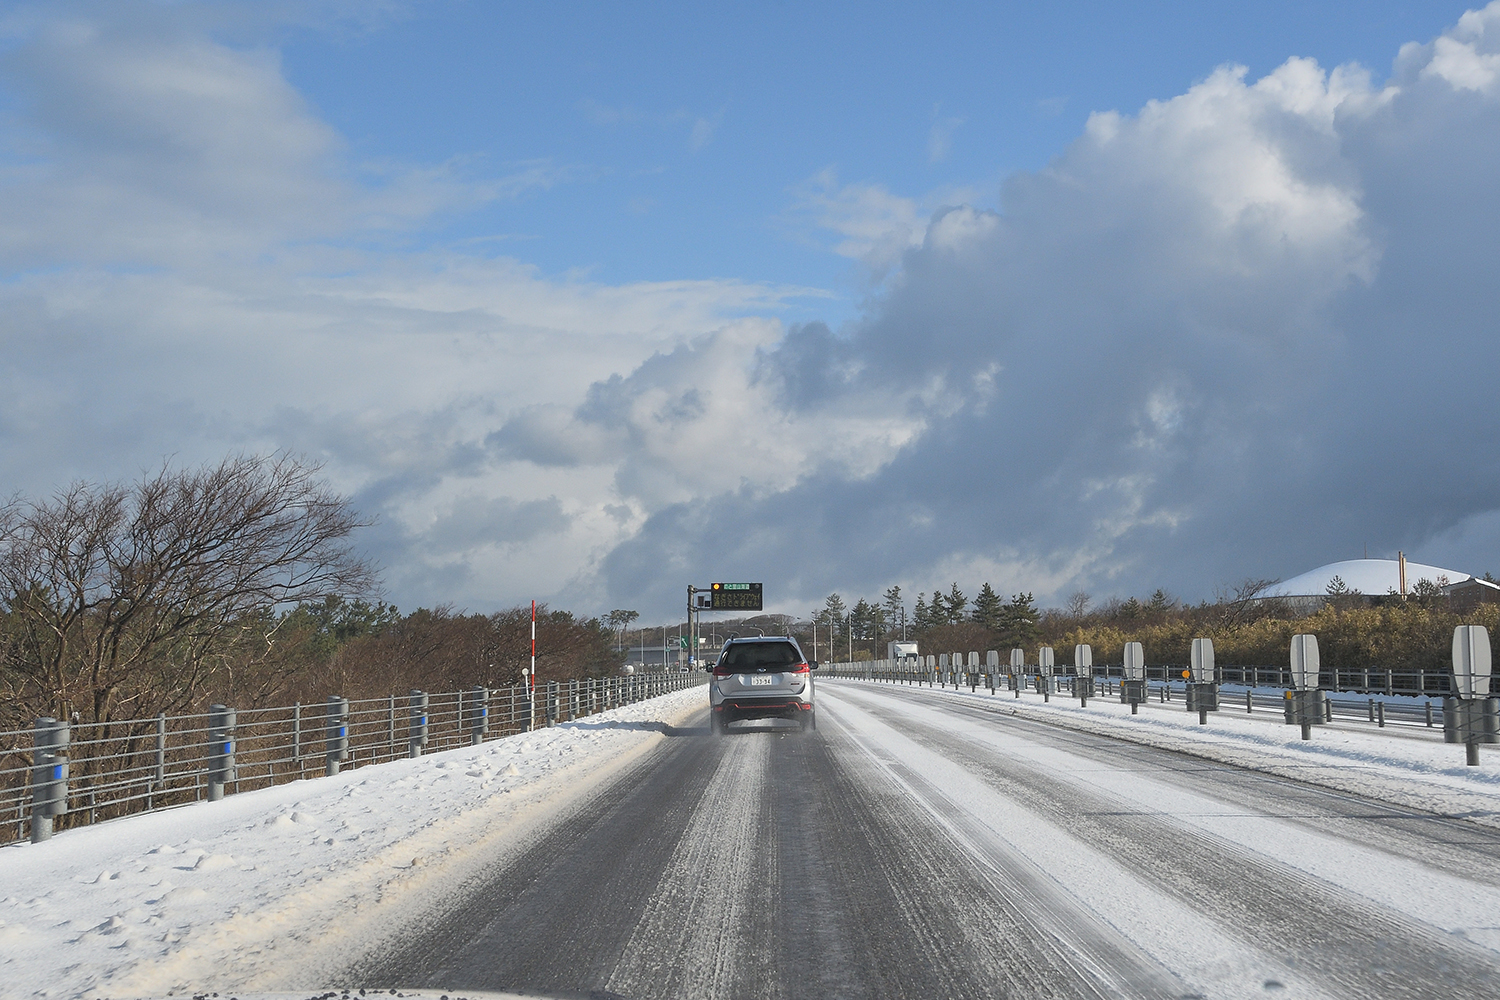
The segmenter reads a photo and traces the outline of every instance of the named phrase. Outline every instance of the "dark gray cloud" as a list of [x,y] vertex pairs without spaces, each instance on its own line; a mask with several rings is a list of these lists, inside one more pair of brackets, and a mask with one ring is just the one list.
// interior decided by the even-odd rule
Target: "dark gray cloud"
[[1207,598],[1215,585],[1250,576],[1284,577],[1333,559],[1398,550],[1475,573],[1500,566],[1500,428],[1487,414],[1500,347],[1494,289],[1500,286],[1500,3],[1470,17],[1441,44],[1406,51],[1390,84],[1375,87],[1355,69],[1326,73],[1299,59],[1254,84],[1226,68],[1178,99],[1148,106],[1135,116],[1095,115],[1085,135],[1046,169],[1008,181],[998,214],[958,207],[938,212],[871,314],[840,338],[819,327],[797,328],[758,365],[808,435],[832,427],[827,418],[878,398],[920,430],[871,471],[805,474],[786,490],[743,488],[663,506],[603,564],[611,591],[625,594],[653,585],[662,560],[708,576],[765,578],[770,598],[807,604],[833,588],[870,595],[892,581],[927,590],[952,578],[1059,597],[1074,588],[1122,594],[1159,587]]

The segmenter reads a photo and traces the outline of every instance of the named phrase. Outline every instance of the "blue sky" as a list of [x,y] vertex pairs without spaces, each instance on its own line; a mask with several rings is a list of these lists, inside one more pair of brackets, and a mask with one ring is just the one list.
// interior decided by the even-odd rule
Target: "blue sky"
[[447,2],[400,7],[368,24],[288,30],[280,47],[287,78],[343,137],[357,162],[447,163],[474,177],[541,167],[550,185],[483,209],[444,217],[425,237],[447,241],[484,240],[555,275],[582,270],[601,281],[733,278],[817,289],[838,299],[789,302],[790,317],[849,319],[867,285],[867,274],[829,251],[837,240],[816,230],[805,196],[826,170],[842,181],[874,184],[931,207],[953,200],[994,207],[1005,176],[1042,167],[1065,149],[1094,110],[1134,111],[1149,101],[1171,98],[1224,63],[1245,64],[1253,80],[1297,54],[1331,67],[1354,60],[1383,74],[1402,42],[1434,36],[1465,11],[1462,3],[945,4],[941,6],[840,4],[647,5]]
[[1470,12],[1461,4],[904,5],[666,6],[327,2],[316,3],[78,2],[0,6],[0,480],[26,494],[244,451],[305,454],[378,523],[363,536],[395,603],[490,610],[538,598],[586,612],[633,607],[648,620],[671,616],[687,583],[759,578],[773,610],[807,614],[829,591],[872,598],[885,588],[1032,591],[1043,604],[1168,590],[1193,602],[1246,578],[1277,578],[1368,551],[1471,572],[1500,571],[1500,429],[1491,426],[1500,240],[1500,2]]

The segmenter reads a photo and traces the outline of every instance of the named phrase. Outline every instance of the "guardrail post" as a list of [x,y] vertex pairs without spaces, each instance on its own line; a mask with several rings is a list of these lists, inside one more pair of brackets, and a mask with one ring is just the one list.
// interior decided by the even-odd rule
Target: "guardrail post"
[[348,759],[348,699],[331,694],[327,698],[325,713],[325,776],[334,776],[339,773],[341,761]]
[[293,708],[292,724],[293,728],[292,739],[292,747],[293,761],[300,763],[302,759],[301,744],[301,713],[302,707],[300,702],[295,702]]
[[416,758],[421,756],[423,748],[428,744],[428,717],[429,697],[427,693],[419,689],[411,689],[409,693],[409,720],[408,724],[409,742],[409,758]]
[[549,727],[555,724],[558,720],[559,711],[558,700],[558,681],[548,681],[546,692],[546,722]]
[[471,699],[469,725],[472,746],[482,744],[485,735],[488,731],[488,689],[482,686],[475,686],[471,692]]
[[40,717],[35,722],[32,782],[32,806],[31,841],[36,844],[52,837],[54,818],[65,814],[67,802],[69,725],[51,717]]
[[209,801],[222,800],[224,784],[236,779],[234,752],[234,731],[237,715],[236,711],[221,704],[213,704],[210,709],[209,729],[210,753],[207,781],[207,797]]
[[155,761],[154,782],[148,789],[147,809],[153,808],[155,788],[164,788],[166,776],[165,756],[166,738],[166,713],[158,713],[155,722]]

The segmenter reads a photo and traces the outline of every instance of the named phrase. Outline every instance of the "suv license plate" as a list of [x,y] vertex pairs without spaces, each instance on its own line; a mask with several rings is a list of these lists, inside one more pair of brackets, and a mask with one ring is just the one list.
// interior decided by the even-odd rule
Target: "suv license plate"
[[751,686],[772,686],[774,683],[774,677],[768,674],[759,674],[755,675],[751,675],[749,679]]

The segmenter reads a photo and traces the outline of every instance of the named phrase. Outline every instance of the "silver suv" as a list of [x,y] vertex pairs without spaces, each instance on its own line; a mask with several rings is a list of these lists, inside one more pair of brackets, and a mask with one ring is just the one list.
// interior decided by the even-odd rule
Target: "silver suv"
[[731,722],[744,719],[784,718],[798,722],[804,731],[816,728],[813,682],[811,672],[818,665],[808,660],[794,639],[787,637],[750,637],[729,639],[712,669],[712,679],[709,685],[712,731],[722,736]]

